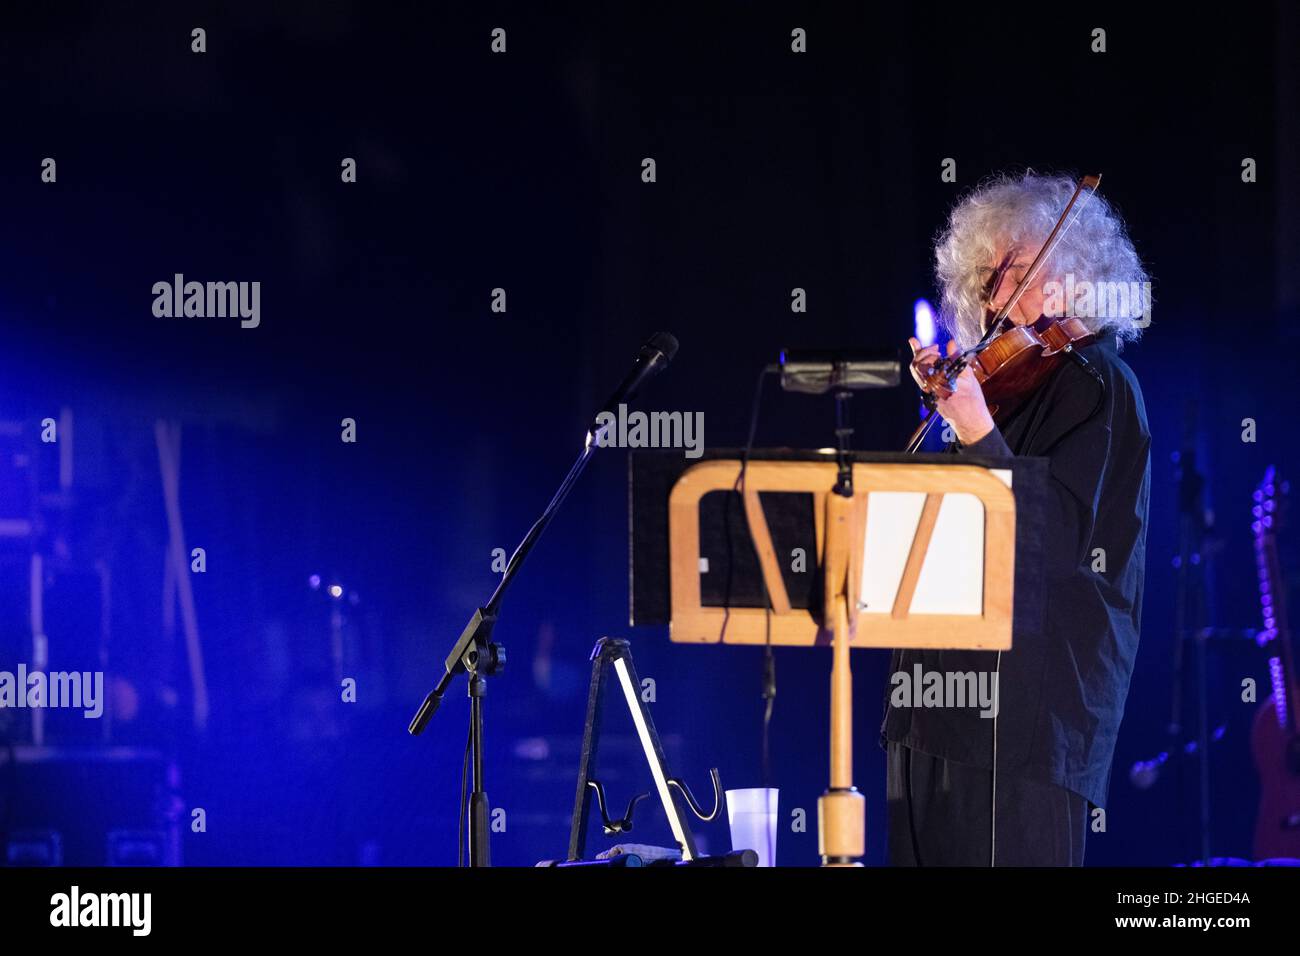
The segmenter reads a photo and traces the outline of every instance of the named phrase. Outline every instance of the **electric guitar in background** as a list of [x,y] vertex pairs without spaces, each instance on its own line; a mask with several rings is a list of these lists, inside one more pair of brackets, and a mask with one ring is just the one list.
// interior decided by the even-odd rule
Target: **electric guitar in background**
[[1262,787],[1254,837],[1254,858],[1300,858],[1300,716],[1296,713],[1300,698],[1286,608],[1287,590],[1278,555],[1277,538],[1287,487],[1278,480],[1275,468],[1270,466],[1254,494],[1252,520],[1263,622],[1259,640],[1268,654],[1272,693],[1256,715],[1252,731],[1252,754]]

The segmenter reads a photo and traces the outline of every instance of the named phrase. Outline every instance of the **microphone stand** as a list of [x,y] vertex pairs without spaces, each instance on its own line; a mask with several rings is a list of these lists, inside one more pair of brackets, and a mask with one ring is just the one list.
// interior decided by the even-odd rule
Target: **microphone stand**
[[[469,676],[468,692],[471,702],[470,746],[473,766],[469,818],[469,866],[490,867],[488,816],[489,804],[483,776],[483,704],[487,687],[486,679],[499,673],[506,663],[505,649],[491,639],[505,592],[567,496],[613,422],[612,410],[631,399],[643,382],[667,366],[678,350],[678,341],[669,333],[660,332],[652,336],[642,347],[637,364],[622,381],[589,428],[584,447],[545,510],[518,545],[489,600],[475,612],[445,658],[444,672],[436,687],[428,693],[407,728],[411,735],[420,735],[439,706],[451,679],[463,672]],[[611,420],[602,425],[599,419],[608,414]]]
[[477,609],[446,657],[444,673],[438,684],[424,699],[408,728],[410,735],[420,734],[439,707],[446,690],[454,677],[463,672],[469,676],[468,694],[471,700],[470,735],[472,770],[472,789],[469,806],[469,866],[490,867],[488,816],[489,804],[484,785],[483,762],[483,703],[487,688],[487,678],[499,674],[507,661],[504,648],[492,640],[492,632],[498,618],[503,597],[522,564],[551,521],[590,459],[604,429],[599,432],[589,432],[584,448],[550,502],[515,550],[500,581],[486,604]]
[[[1195,409],[1189,405],[1186,413],[1184,442],[1178,460],[1179,552],[1175,583],[1175,637],[1170,719],[1167,727],[1168,751],[1172,753],[1182,742],[1188,646],[1196,641],[1197,741],[1197,846],[1200,862],[1208,864],[1211,852],[1211,807],[1208,717],[1207,711],[1206,636],[1204,629],[1205,564],[1204,560],[1207,532],[1204,507],[1204,479],[1198,470],[1194,441]],[[1179,766],[1179,798],[1186,816],[1186,799],[1181,760]]]

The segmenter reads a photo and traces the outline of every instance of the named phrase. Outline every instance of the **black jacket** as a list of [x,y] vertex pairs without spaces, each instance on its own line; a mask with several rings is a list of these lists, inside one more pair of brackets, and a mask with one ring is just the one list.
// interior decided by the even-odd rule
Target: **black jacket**
[[[1132,370],[1119,358],[1113,336],[1080,350],[1106,385],[1103,391],[1091,373],[1067,361],[1028,403],[982,440],[958,451],[988,456],[1041,456],[1049,459],[1048,534],[1043,546],[1044,566],[1035,577],[1047,595],[1044,626],[1028,640],[1018,635],[1011,650],[998,655],[990,652],[895,651],[890,672],[913,673],[918,662],[925,671],[998,672],[999,712],[996,722],[998,772],[1061,785],[1100,806],[1105,804],[1112,760],[1139,639],[1150,479],[1150,435],[1141,391]],[[984,768],[992,766],[994,720],[979,717],[978,708],[892,707],[887,687],[882,737],[932,755]]]

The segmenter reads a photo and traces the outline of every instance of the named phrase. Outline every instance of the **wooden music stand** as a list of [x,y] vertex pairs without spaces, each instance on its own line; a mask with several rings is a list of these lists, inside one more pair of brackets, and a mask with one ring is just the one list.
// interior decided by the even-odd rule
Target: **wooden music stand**
[[[799,646],[832,645],[830,786],[819,801],[819,845],[824,865],[858,865],[865,850],[865,803],[852,782],[852,697],[849,652],[851,647],[1004,650],[1011,648],[1016,510],[1007,472],[969,463],[863,462],[852,464],[852,497],[835,493],[838,472],[835,460],[750,460],[743,479],[743,507],[770,608],[704,606],[701,595],[700,503],[707,493],[735,489],[742,462],[731,458],[705,461],[687,468],[673,484],[668,501],[671,638],[674,642],[764,644]],[[792,606],[761,495],[766,492],[813,495],[817,567],[823,577],[821,614]]]

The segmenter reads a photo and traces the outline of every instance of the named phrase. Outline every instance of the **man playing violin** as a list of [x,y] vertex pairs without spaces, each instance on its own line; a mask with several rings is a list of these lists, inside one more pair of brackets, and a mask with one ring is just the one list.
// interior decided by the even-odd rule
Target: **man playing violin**
[[[1037,455],[1049,460],[1049,493],[1043,567],[1036,569],[1045,596],[1044,627],[1029,641],[1017,639],[1010,652],[897,651],[891,672],[997,673],[998,716],[983,719],[976,708],[913,708],[887,694],[882,740],[888,752],[889,857],[894,865],[1082,865],[1086,832],[1101,829],[1115,745],[1139,639],[1150,476],[1150,437],[1142,395],[1133,372],[1117,353],[1124,343],[1137,340],[1149,319],[1149,298],[1129,294],[1150,284],[1121,220],[1105,200],[1065,177],[1030,174],[992,180],[959,202],[936,246],[936,275],[942,292],[941,321],[950,334],[949,357],[974,348],[993,330],[1075,316],[1087,336],[1029,397],[995,420],[973,366],[935,387],[939,349],[912,339],[912,375],[931,395],[956,453],[994,458]],[[1063,309],[1061,288],[1085,285],[1094,292],[1074,310]],[[1073,195],[1078,201],[1058,220]]]

